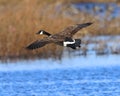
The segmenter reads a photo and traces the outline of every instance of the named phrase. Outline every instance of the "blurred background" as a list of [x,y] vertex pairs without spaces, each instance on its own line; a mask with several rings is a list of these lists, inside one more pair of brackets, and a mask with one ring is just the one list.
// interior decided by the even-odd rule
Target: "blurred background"
[[44,37],[35,35],[35,33],[41,29],[43,29],[53,34],[61,31],[68,26],[75,25],[73,24],[79,23],[94,22],[92,23],[94,24],[89,27],[82,30],[76,34],[74,38],[80,38],[82,39],[82,43],[83,45],[79,51],[79,55],[85,55],[94,50],[96,55],[97,54],[109,54],[113,53],[116,54],[120,54],[120,45],[119,43],[120,41],[119,37],[120,33],[120,4],[119,0],[90,0],[86,1],[82,0],[43,0],[45,1],[39,0],[9,0],[11,1],[4,0],[0,0],[0,51],[0,59],[2,60],[13,59],[32,59],[37,57],[42,58],[52,58],[61,59],[62,54],[65,50],[70,52],[72,51],[76,52],[75,51],[68,48],[64,48],[56,45],[51,44],[39,49],[33,51],[29,51],[25,49],[27,45],[35,40]]
[[[120,0],[0,0],[0,96],[119,96],[120,94]],[[34,50],[26,50],[25,47],[32,42],[46,36],[39,36],[35,34],[37,32],[42,29],[54,34],[61,31],[65,28],[72,25],[79,23],[86,23],[89,22],[93,22],[92,25],[79,31],[73,38],[80,38],[82,41],[81,48],[76,50],[60,46],[53,44],[45,45],[47,46]]]

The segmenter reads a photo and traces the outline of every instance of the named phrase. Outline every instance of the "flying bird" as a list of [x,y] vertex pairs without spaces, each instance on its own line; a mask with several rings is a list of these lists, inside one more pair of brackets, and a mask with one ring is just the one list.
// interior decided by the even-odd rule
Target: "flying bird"
[[81,39],[74,39],[72,38],[74,34],[78,32],[79,30],[92,24],[90,21],[89,23],[79,24],[75,24],[77,25],[70,26],[66,28],[62,31],[58,33],[54,34],[50,34],[50,33],[43,30],[38,31],[36,34],[42,35],[46,35],[47,37],[44,38],[36,41],[27,46],[26,48],[30,50],[36,49],[44,46],[48,44],[52,43],[62,46],[71,47],[69,48],[75,49],[79,47],[80,47],[81,41]]

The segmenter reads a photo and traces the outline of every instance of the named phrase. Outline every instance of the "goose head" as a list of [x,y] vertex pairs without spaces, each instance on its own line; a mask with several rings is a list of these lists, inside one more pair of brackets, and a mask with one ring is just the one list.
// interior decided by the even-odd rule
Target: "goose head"
[[36,34],[43,35],[45,35],[50,36],[51,34],[43,30],[38,31]]
[[41,34],[39,35],[45,34],[45,31],[43,30],[38,31],[36,34]]

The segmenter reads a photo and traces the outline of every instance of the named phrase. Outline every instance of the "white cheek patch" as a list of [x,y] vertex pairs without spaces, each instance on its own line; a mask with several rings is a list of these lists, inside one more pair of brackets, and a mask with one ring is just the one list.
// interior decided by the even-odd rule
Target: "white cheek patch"
[[74,38],[72,42],[68,41],[63,42],[63,46],[67,46],[69,44],[74,44],[75,42]]
[[43,32],[43,31],[41,31],[40,33],[42,36]]

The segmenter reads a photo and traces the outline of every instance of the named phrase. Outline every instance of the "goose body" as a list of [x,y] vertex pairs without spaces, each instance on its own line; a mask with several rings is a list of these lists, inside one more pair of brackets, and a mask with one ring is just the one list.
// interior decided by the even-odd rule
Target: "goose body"
[[81,41],[81,39],[74,39],[72,38],[74,34],[78,32],[79,30],[92,24],[93,23],[86,23],[82,24],[77,24],[73,26],[70,26],[65,29],[62,31],[58,33],[54,34],[53,35],[43,30],[41,30],[35,34],[38,34],[43,35],[41,34],[48,36],[40,40],[38,40],[32,43],[26,47],[27,49],[31,50],[39,48],[45,46],[45,45],[50,43],[54,43],[58,45],[69,47],[73,49],[77,49],[75,48],[80,47]]

